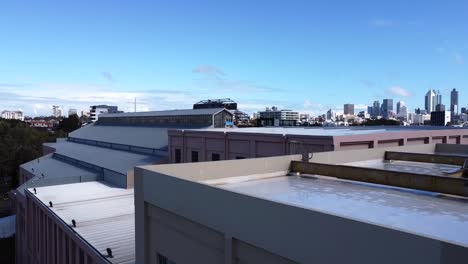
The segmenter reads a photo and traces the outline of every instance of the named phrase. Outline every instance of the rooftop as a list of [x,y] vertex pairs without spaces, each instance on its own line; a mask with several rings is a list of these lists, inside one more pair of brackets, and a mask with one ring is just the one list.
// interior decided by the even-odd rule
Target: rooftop
[[206,109],[178,109],[174,110],[154,111],[139,112],[119,113],[104,113],[99,116],[99,118],[116,117],[141,117],[146,116],[144,117],[159,116],[172,116],[195,115],[212,115],[225,109],[223,108],[208,108]]
[[126,175],[129,170],[136,166],[151,164],[153,164],[162,159],[164,157],[158,156],[140,154],[126,151],[122,151],[113,149],[100,147],[77,143],[67,141],[63,141],[51,145],[56,149],[55,153],[61,155],[107,169],[121,173]]
[[[72,229],[100,253],[104,256],[107,256],[106,248],[111,248],[113,253],[113,258],[107,258],[112,263],[124,263],[126,264],[135,263],[135,237],[134,214],[134,193],[133,189],[124,189],[115,187],[102,182],[87,182],[83,183],[67,184],[55,186],[41,187],[36,188],[37,193],[35,196],[43,203],[47,205],[49,201],[53,201],[53,208],[48,208],[67,224],[71,225],[72,218],[76,221],[77,227]],[[31,189],[30,193],[35,193]]]
[[433,193],[417,191],[380,185],[334,179],[322,177],[310,177],[285,176],[272,178],[220,185],[219,188],[277,202],[369,223],[448,242],[468,247],[468,199],[439,197]]
[[192,131],[204,131],[217,132],[240,133],[252,133],[290,135],[324,136],[339,136],[362,135],[379,133],[398,132],[430,131],[433,130],[463,129],[465,128],[454,128],[421,126],[415,127],[387,126],[380,126],[376,127],[350,127],[342,128],[338,127],[332,128],[304,127],[261,127],[239,128],[218,128],[196,129],[186,129]]
[[97,125],[94,123],[83,127],[70,133],[68,137],[74,138],[98,141],[133,146],[156,149],[167,147],[168,143],[167,136],[167,132],[168,128],[159,127],[131,126],[117,126]]

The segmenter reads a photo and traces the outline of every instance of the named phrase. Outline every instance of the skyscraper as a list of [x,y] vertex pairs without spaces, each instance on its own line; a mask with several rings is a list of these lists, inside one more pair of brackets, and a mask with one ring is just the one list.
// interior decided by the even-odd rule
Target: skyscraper
[[354,104],[344,104],[344,115],[354,115]]
[[452,91],[451,90],[451,95],[450,110],[452,114],[458,114],[458,104],[459,106],[458,98],[459,94],[457,90],[454,87]]
[[380,108],[380,103],[377,99],[377,101],[374,101],[373,105],[373,109],[372,116],[375,117],[376,117],[381,115]]
[[336,119],[336,113],[331,109],[330,108],[327,112],[326,117],[327,120],[331,120],[335,121]]
[[435,109],[436,105],[441,104],[442,104],[442,96],[440,92],[441,91],[436,91],[431,89],[426,93],[425,100],[425,108],[428,113],[435,111]]
[[384,99],[381,107],[382,109],[382,115],[385,119],[389,118],[390,114],[393,110],[393,99]]
[[398,103],[397,101],[396,108],[396,112],[398,115],[401,111],[401,107],[406,105],[405,104],[403,101],[399,101]]

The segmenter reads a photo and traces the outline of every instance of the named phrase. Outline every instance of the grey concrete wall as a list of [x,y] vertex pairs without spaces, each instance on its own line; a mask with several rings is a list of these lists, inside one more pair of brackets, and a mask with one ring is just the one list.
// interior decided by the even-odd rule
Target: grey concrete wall
[[436,144],[423,144],[421,145],[412,145],[396,147],[382,148],[365,149],[347,150],[343,150],[331,152],[313,153],[312,156],[311,162],[323,163],[332,164],[340,164],[352,162],[368,160],[377,159],[383,159],[386,151],[412,152],[419,153],[434,153]]
[[[178,170],[172,165],[153,166],[152,171],[141,168],[136,169],[135,201],[136,205],[136,239],[137,263],[151,263],[153,250],[162,250],[171,259],[176,259],[178,264],[193,263],[188,261],[199,248],[200,243],[193,244],[185,243],[178,244],[179,238],[169,236],[172,230],[159,221],[152,220],[158,215],[149,216],[150,211],[160,209],[187,220],[204,230],[212,231],[196,233],[196,227],[187,226],[185,231],[200,235],[207,233],[215,234],[213,240],[225,238],[225,249],[221,250],[207,243],[203,244],[206,248],[200,263],[231,263],[232,250],[225,250],[235,244],[235,239],[266,251],[281,258],[300,263],[332,263],[390,264],[399,263],[454,264],[468,258],[468,249],[462,247],[428,238],[379,226],[262,199],[224,190],[208,185],[196,183],[181,177],[168,176],[166,172],[178,175]],[[172,240],[147,243],[161,232],[165,232]],[[185,168],[180,170],[181,174],[189,175]],[[248,166],[252,164],[236,163],[237,166]]]
[[284,176],[289,170],[290,162],[293,160],[301,160],[303,155],[288,155],[275,157],[224,161],[177,164],[170,164],[157,166],[151,165],[139,167],[149,169],[157,167],[159,171],[172,176],[187,179],[194,181],[202,181],[234,177],[243,176],[273,174],[278,173]]

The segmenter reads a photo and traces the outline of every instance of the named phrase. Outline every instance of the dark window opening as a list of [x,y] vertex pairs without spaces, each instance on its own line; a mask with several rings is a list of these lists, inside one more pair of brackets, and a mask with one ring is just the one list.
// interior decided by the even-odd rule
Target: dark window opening
[[175,149],[175,163],[181,163],[182,161],[181,149]]
[[212,161],[219,161],[220,159],[220,154],[218,153],[212,153]]
[[245,159],[245,157],[241,156],[236,156],[236,159]]
[[198,152],[199,151],[192,151],[191,154],[191,161],[193,162],[197,162],[199,161]]

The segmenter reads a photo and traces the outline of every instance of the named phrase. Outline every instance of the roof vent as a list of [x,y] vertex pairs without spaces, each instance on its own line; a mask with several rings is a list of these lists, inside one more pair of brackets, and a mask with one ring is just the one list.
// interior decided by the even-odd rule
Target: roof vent
[[49,202],[49,206],[52,207],[53,207],[53,204],[50,200]]
[[108,257],[113,258],[112,252],[111,248],[106,248],[106,249],[108,256]]
[[73,218],[72,220],[71,223],[72,221],[72,225],[75,229],[76,227],[76,222]]
[[34,194],[37,194],[37,192],[36,188],[33,188]]

